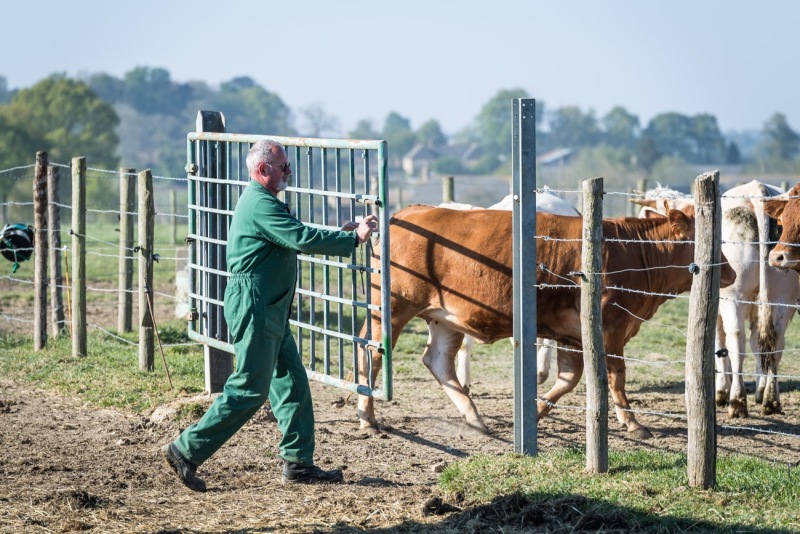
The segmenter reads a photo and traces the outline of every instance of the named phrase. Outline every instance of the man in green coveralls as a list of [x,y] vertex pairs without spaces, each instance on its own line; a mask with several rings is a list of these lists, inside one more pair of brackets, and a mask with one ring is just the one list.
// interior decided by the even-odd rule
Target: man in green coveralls
[[250,182],[239,198],[230,226],[227,251],[227,263],[230,273],[224,299],[224,313],[236,354],[236,370],[228,379],[222,392],[199,421],[189,427],[174,441],[162,448],[168,463],[187,487],[195,491],[206,491],[206,483],[196,475],[196,468],[209,458],[269,400],[283,437],[278,446],[284,464],[282,482],[339,483],[343,481],[342,470],[322,470],[312,463],[315,445],[313,407],[308,379],[288,323],[295,289],[297,253],[349,256],[355,247],[365,242],[377,226],[375,215],[366,216],[360,223],[348,223],[340,230],[332,231],[313,228],[305,225],[290,214],[287,205],[277,198],[278,193],[286,189],[292,171],[282,145],[263,139],[252,146],[246,159]]

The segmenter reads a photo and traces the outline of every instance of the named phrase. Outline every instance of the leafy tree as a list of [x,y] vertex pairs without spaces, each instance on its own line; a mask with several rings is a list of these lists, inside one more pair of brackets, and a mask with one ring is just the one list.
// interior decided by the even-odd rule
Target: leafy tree
[[762,150],[768,160],[790,160],[795,158],[800,152],[800,135],[791,129],[784,114],[780,113],[775,113],[765,124],[763,130],[765,137]]
[[603,140],[610,146],[618,148],[625,148],[631,150],[636,148],[641,131],[640,122],[638,117],[628,112],[624,107],[616,106],[600,120],[603,128]]
[[347,137],[351,139],[374,140],[382,139],[382,135],[374,129],[372,121],[368,119],[361,119],[352,131],[348,132]]
[[112,169],[117,166],[118,159],[116,155],[118,139],[115,129],[120,120],[111,105],[103,101],[83,82],[69,79],[62,75],[54,75],[27,89],[22,89],[2,111],[18,125],[23,125],[30,137],[43,143],[39,149],[48,151],[50,161],[67,162],[76,156],[85,156],[90,165]]
[[316,103],[300,109],[300,113],[303,117],[308,129],[309,136],[317,138],[321,137],[326,134],[337,135],[340,130],[340,125],[337,118],[327,113],[321,104]]
[[[642,177],[639,171],[635,168],[631,152],[625,149],[615,148],[605,145],[583,148],[577,153],[572,164],[548,181],[548,184],[557,189],[573,189],[574,185],[584,179],[603,176],[604,180],[604,189],[611,191],[626,191]],[[628,198],[616,195],[604,198],[604,217],[624,216],[630,213]]]
[[[16,123],[0,108],[0,169],[9,169],[15,167],[34,163],[36,151],[40,150],[44,143],[34,139],[24,127]],[[14,206],[8,206],[7,202],[14,201],[31,202],[33,171],[27,170],[16,173],[5,173],[0,176],[0,201],[3,205],[0,226],[11,221],[10,216],[17,218],[23,217],[18,214],[24,211],[26,215],[21,220],[31,223],[30,216],[30,209],[20,209]]]
[[[511,100],[517,98],[529,98],[528,92],[521,88],[501,90],[484,105],[475,120],[475,125],[474,129],[476,140],[487,153],[492,155],[500,161],[509,161],[511,157],[511,145],[512,113]],[[536,117],[537,123],[541,120],[543,104],[537,101]]]
[[410,121],[404,117],[395,112],[390,112],[385,119],[383,129],[383,138],[387,141],[389,153],[389,158],[393,165],[399,166],[402,159],[414,146],[417,141],[416,137],[411,128]]
[[[438,121],[434,119],[430,119],[419,127],[416,133],[416,137],[419,142],[435,147],[443,146],[447,144],[447,138],[443,132]],[[450,171],[454,173],[458,171]]]
[[158,113],[173,114],[177,111],[183,110],[188,99],[192,97],[189,86],[173,83],[169,72],[162,68],[137,67],[124,75],[124,101],[141,113],[150,114]]
[[692,133],[693,127],[691,119],[684,115],[673,112],[658,114],[651,120],[642,134],[655,144],[658,152],[666,156],[680,157],[688,161],[693,161],[694,145],[692,141]]
[[0,105],[7,103],[11,99],[11,95],[8,89],[7,79],[3,76],[0,76]]
[[256,134],[263,134],[292,136],[298,134],[294,128],[290,109],[277,94],[268,91],[248,77],[239,77],[222,84],[219,91],[208,98],[196,101],[192,115],[192,121],[195,117],[197,109],[205,109],[221,111],[225,114],[227,131],[232,131]]
[[575,149],[585,147],[591,147],[597,144],[600,138],[600,130],[594,112],[583,113],[577,106],[566,106],[553,111],[549,124],[550,130],[549,135],[551,145],[558,147],[566,147]]
[[694,157],[688,161],[696,163],[705,164],[723,161],[725,153],[725,141],[719,129],[715,116],[708,114],[700,114],[692,117],[692,137],[696,144]]
[[742,159],[738,146],[735,142],[731,142],[727,144],[726,148],[725,163],[727,164],[736,165],[740,164]]
[[650,135],[646,133],[639,139],[637,150],[637,156],[638,162],[642,169],[644,169],[646,173],[650,173],[657,162],[663,155],[660,151],[655,139]]
[[120,79],[104,73],[97,73],[90,75],[84,80],[89,86],[99,97],[107,102],[114,104],[123,100],[125,96],[126,83]]

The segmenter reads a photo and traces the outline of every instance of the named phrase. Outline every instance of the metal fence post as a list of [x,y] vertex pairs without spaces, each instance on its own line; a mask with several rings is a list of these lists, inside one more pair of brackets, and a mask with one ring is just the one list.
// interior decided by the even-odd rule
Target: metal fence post
[[536,323],[536,248],[535,244],[536,224],[536,168],[535,99],[512,99],[512,146],[513,218],[513,286],[514,394],[514,448],[516,452],[532,455],[537,455],[537,401]]

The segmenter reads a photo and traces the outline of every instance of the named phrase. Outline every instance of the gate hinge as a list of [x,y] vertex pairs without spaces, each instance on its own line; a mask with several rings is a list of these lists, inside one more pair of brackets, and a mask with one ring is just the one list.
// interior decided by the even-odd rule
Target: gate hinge
[[187,163],[185,167],[185,171],[189,174],[196,174],[198,170],[198,166],[195,164],[191,163]]

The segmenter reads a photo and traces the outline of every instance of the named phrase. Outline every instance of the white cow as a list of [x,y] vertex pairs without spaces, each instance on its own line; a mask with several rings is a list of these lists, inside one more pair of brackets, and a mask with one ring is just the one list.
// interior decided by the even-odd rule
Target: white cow
[[[729,417],[748,417],[746,392],[742,373],[746,338],[745,320],[750,323],[750,349],[756,356],[757,377],[756,403],[762,405],[762,414],[767,415],[782,412],[777,377],[777,369],[785,344],[785,331],[794,313],[800,294],[800,281],[794,273],[770,267],[767,262],[769,243],[778,239],[770,237],[770,220],[765,216],[761,199],[782,193],[782,189],[755,181],[728,190],[721,196],[722,220],[722,251],[736,273],[736,281],[731,286],[721,289],[716,334],[716,402],[719,407],[727,404]],[[663,199],[668,198],[668,205],[675,210],[693,206],[693,200],[678,192],[660,187],[645,193],[645,200],[632,200],[644,207],[639,216],[648,216],[648,210],[664,211]]]
[[[536,211],[561,215],[570,215],[579,216],[580,212],[573,206],[553,193],[542,191],[536,193]],[[470,360],[474,345],[474,340],[470,335],[465,335],[460,349],[457,354],[457,377],[463,388],[468,392],[471,384]],[[551,340],[537,338],[537,344],[539,348],[537,352],[537,380],[538,384],[544,383],[549,375],[553,353],[557,351],[557,344]],[[508,195],[500,201],[486,209],[513,211],[513,195]],[[472,205],[450,202],[441,204],[438,206],[453,209],[481,209]]]

